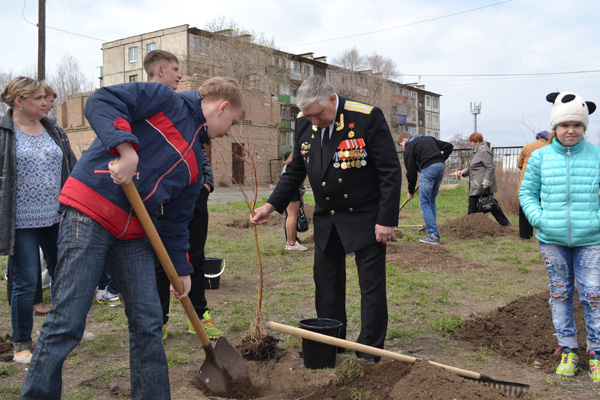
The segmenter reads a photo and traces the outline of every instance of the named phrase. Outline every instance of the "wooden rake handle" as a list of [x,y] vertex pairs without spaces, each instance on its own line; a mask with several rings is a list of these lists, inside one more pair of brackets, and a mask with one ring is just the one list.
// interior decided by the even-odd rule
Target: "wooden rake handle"
[[[279,332],[301,337],[307,339],[335,346],[353,350],[401,362],[414,364],[418,358],[412,357],[362,344],[341,339],[325,335],[315,332],[270,321],[266,324],[269,329]],[[476,372],[471,371],[449,366],[431,361],[427,361],[431,364],[440,367],[457,374],[463,377],[475,379],[479,379],[483,376]]]
[[[169,280],[177,292],[181,294],[184,290],[183,286],[169,256],[151,219],[135,185],[132,182],[122,185],[124,191],[135,212],[137,217],[146,233],[157,256]],[[201,322],[189,298],[190,297],[179,299],[198,336],[205,351],[209,348],[212,350],[210,340],[202,327]],[[207,353],[207,357],[215,355]]]

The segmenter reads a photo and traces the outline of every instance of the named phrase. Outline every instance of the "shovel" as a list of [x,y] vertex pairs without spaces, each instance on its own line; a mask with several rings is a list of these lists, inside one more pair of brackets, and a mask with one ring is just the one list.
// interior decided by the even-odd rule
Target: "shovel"
[[[416,363],[416,358],[349,341],[294,327],[270,321],[267,323],[267,327],[272,330],[335,346],[353,350],[406,363]],[[441,367],[462,377],[476,382],[485,384],[490,387],[501,390],[508,395],[519,398],[529,389],[529,385],[520,383],[497,380],[483,374],[449,366],[431,361],[427,361],[431,364],[440,367]]]
[[[205,360],[199,371],[200,379],[205,386],[216,395],[226,397],[238,392],[246,391],[252,387],[244,360],[228,341],[225,337],[220,337],[213,350],[210,340],[204,330],[200,320],[189,298],[185,296],[180,301],[200,340],[206,355]],[[122,186],[133,208],[157,255],[164,270],[175,290],[179,293],[183,293],[184,289],[159,235],[134,184],[131,182]]]

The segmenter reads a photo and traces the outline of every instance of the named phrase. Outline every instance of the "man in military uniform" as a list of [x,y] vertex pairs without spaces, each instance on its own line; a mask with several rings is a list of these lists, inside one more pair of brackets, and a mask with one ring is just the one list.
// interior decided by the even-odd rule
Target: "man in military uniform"
[[[293,194],[308,175],[314,194],[316,205],[313,217],[315,233],[314,277],[316,288],[315,298],[317,317],[335,319],[343,323],[341,337],[345,339],[347,322],[345,302],[346,281],[345,254],[354,253],[357,266],[361,293],[361,330],[357,342],[383,349],[386,334],[388,317],[387,309],[385,265],[386,243],[395,239],[393,228],[397,225],[401,182],[401,170],[394,142],[382,111],[378,108],[348,99],[336,94],[332,86],[320,76],[312,76],[304,81],[298,91],[298,106],[302,112],[298,115],[294,137],[295,142],[293,159],[265,205],[256,209],[251,219],[252,224],[265,224],[273,211],[283,212]],[[377,362],[380,358],[357,351],[357,356]]]

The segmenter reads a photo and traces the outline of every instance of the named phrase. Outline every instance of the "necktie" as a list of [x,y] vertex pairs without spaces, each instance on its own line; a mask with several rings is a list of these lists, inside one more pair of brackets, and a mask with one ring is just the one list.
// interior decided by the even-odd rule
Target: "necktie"
[[325,128],[324,130],[323,128],[323,134],[321,150],[321,163],[322,169],[325,169],[328,160],[327,159],[328,150],[329,138],[329,128]]

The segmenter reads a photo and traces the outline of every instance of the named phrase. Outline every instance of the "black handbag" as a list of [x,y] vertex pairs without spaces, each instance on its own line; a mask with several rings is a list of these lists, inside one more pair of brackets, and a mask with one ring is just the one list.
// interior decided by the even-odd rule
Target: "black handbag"
[[304,232],[308,231],[309,227],[309,225],[304,209],[303,205],[301,205],[299,209],[299,212],[297,220],[297,232]]
[[488,192],[486,195],[485,191],[481,194],[477,204],[477,211],[484,213],[488,213],[494,211],[498,206],[498,201]]

